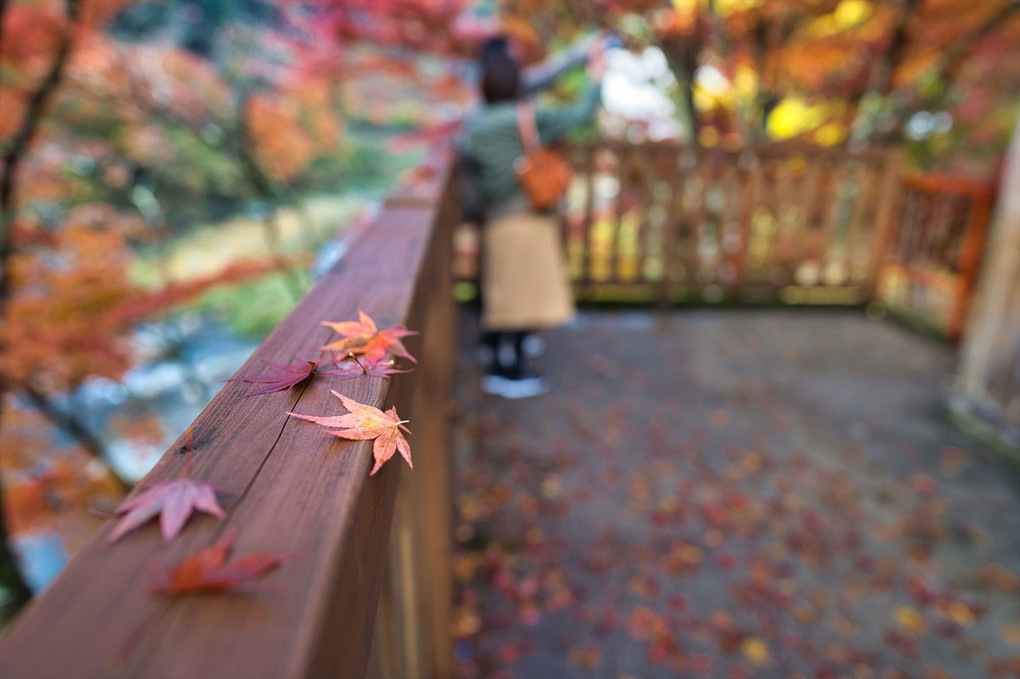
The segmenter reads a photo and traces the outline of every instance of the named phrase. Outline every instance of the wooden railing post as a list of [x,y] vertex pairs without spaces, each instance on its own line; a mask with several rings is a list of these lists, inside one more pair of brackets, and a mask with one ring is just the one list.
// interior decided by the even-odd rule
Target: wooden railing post
[[891,150],[887,156],[882,177],[882,187],[880,191],[869,257],[869,272],[866,284],[866,300],[870,302],[875,299],[876,289],[882,273],[882,269],[887,259],[888,251],[902,187],[900,177],[901,155],[899,151]]
[[961,247],[959,267],[960,286],[946,330],[947,336],[951,339],[959,339],[962,334],[971,298],[977,284],[978,267],[985,244],[988,225],[992,207],[993,195],[989,193],[974,196],[970,205],[969,215],[966,223],[964,241]]

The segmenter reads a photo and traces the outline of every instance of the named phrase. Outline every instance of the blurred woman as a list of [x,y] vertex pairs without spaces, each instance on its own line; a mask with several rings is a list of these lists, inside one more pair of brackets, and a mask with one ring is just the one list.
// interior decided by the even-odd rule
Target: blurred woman
[[[574,309],[557,220],[553,214],[533,211],[518,182],[514,166],[525,152],[520,130],[519,112],[518,103],[522,89],[522,71],[506,39],[499,37],[488,40],[480,51],[481,89],[484,105],[466,121],[461,151],[480,191],[485,215],[482,240],[482,330],[488,333],[494,350],[489,369],[482,381],[482,390],[509,398],[522,398],[547,393],[550,384],[527,365],[524,347],[525,338],[537,330],[563,325],[573,317]],[[555,107],[535,106],[532,122],[543,147],[593,119],[600,99],[600,83],[604,70],[602,43],[598,41],[589,56],[588,72],[592,82],[573,105]]]

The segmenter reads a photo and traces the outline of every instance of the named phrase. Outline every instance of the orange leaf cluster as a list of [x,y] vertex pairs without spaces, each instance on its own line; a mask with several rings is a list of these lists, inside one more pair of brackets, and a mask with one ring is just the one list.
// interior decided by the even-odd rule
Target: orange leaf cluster
[[314,144],[301,122],[293,104],[278,97],[265,94],[256,94],[249,99],[244,113],[246,117],[248,133],[255,142],[254,152],[262,170],[275,180],[284,182],[294,179],[307,165],[314,153]]
[[359,309],[359,321],[335,322],[323,321],[322,325],[329,327],[344,337],[320,348],[324,351],[332,351],[344,354],[353,354],[363,356],[370,361],[380,361],[390,354],[406,358],[416,363],[416,359],[409,353],[400,340],[405,337],[417,334],[402,327],[396,327],[379,330],[371,317]]
[[52,234],[52,247],[24,248],[11,257],[11,295],[7,304],[6,317],[0,336],[6,350],[0,358],[0,373],[15,383],[30,383],[48,392],[75,387],[90,374],[117,378],[130,367],[129,348],[126,343],[128,327],[113,312],[136,294],[125,272],[132,255],[125,238],[140,228],[139,220],[119,213],[109,205],[85,205],[71,211],[61,230]]

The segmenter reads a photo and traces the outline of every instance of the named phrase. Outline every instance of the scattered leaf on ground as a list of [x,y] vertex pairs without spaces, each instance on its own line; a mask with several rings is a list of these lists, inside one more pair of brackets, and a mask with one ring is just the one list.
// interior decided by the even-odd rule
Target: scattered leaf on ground
[[770,663],[770,654],[768,646],[762,640],[752,637],[743,641],[741,648],[744,655],[754,664],[760,666]]

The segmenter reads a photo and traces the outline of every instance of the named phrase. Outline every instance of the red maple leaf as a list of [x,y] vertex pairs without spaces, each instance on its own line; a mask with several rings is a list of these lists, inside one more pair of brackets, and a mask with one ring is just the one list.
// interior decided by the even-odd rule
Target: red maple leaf
[[349,414],[334,416],[312,416],[288,412],[289,415],[315,423],[325,428],[328,433],[343,438],[353,440],[369,440],[374,439],[373,452],[375,463],[369,475],[374,475],[393,455],[398,450],[413,469],[409,445],[400,430],[410,433],[408,429],[402,425],[408,421],[400,420],[394,406],[384,413],[375,407],[357,402],[335,391],[330,392],[339,398]]
[[177,596],[221,592],[236,589],[241,585],[263,577],[294,557],[294,555],[254,554],[239,559],[230,564],[226,563],[231,553],[237,529],[233,529],[211,546],[200,550],[184,558],[169,571],[157,570],[150,578],[149,590],[151,594],[165,596]]
[[349,354],[349,358],[335,362],[335,370],[320,370],[317,374],[328,375],[338,375],[345,379],[366,376],[383,378],[398,374],[412,372],[409,370],[397,369],[393,359],[381,361],[361,361],[353,354]]
[[191,434],[189,429],[187,437],[185,474],[183,478],[160,482],[125,500],[113,513],[125,515],[106,539],[105,544],[112,544],[125,534],[139,527],[158,514],[163,538],[168,542],[178,535],[194,510],[201,511],[221,519],[226,515],[217,500],[215,491],[210,484],[189,479],[192,450]]
[[323,321],[322,324],[338,332],[343,338],[320,348],[324,351],[334,351],[344,354],[363,355],[368,361],[381,361],[389,354],[404,357],[416,363],[416,359],[409,353],[400,340],[401,338],[417,334],[402,327],[396,327],[379,330],[373,319],[364,312],[359,309],[359,321],[335,322]]
[[269,373],[241,378],[231,378],[233,380],[266,385],[248,394],[244,398],[253,396],[277,392],[291,389],[311,377],[319,363],[318,361],[304,361],[292,364],[282,364],[265,361],[270,370]]

